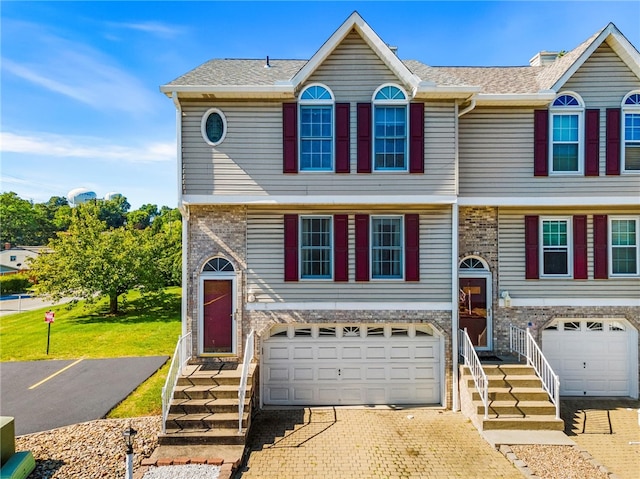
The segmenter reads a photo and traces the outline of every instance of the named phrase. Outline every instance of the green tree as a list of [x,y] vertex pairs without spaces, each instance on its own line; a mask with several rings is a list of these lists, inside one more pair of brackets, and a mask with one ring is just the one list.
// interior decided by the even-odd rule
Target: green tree
[[98,296],[108,296],[110,305],[108,312],[115,315],[118,311],[118,297],[130,289],[138,287],[144,292],[159,291],[164,286],[162,276],[156,256],[158,246],[149,230],[140,231],[123,228],[109,228],[104,220],[100,219],[101,206],[91,203],[87,203],[73,209],[69,229],[65,232],[58,233],[56,238],[49,242],[50,253],[40,255],[31,265],[32,272],[37,282],[35,286],[36,292],[57,299],[67,296],[84,298],[91,302]]
[[0,243],[6,243],[26,245],[37,245],[44,244],[48,238],[47,233],[51,234],[51,229],[48,225],[47,218],[42,212],[35,208],[33,204],[27,200],[21,198],[14,192],[0,193],[0,221],[2,226],[0,230]]
[[98,206],[99,210],[98,216],[101,221],[104,221],[109,228],[118,228],[126,225],[127,213],[130,209],[130,205],[124,196],[119,195],[109,200],[97,200],[94,202],[83,203],[77,207],[83,208],[86,205],[94,204]]

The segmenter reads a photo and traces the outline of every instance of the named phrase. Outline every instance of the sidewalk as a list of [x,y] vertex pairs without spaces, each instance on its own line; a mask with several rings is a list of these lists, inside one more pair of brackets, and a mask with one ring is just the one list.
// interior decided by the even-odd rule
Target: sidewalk
[[64,304],[72,300],[72,298],[64,298],[59,301],[50,301],[37,297],[35,297],[24,294],[21,298],[13,299],[4,299],[0,301],[0,316],[22,312],[46,307],[51,306]]

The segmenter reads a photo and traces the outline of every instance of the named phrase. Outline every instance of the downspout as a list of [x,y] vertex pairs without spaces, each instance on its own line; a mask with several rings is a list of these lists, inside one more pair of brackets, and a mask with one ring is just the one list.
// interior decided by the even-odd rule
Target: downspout
[[183,194],[182,187],[182,109],[178,98],[177,91],[172,92],[172,99],[176,108],[176,132],[177,154],[177,179],[178,207],[182,217],[182,233],[181,237],[182,245],[182,268],[181,287],[182,291],[181,308],[181,335],[184,337],[187,333],[187,283],[188,279],[187,270],[188,220],[189,222],[189,214],[188,205],[184,205],[182,198]]
[[464,115],[474,109],[476,105],[476,100],[474,95],[471,99],[469,106],[458,112],[458,118],[462,117]]

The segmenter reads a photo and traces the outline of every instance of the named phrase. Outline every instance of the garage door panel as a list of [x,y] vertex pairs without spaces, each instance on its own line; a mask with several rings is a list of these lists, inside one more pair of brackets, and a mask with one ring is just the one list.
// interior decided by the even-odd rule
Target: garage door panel
[[441,347],[441,338],[423,335],[415,336],[409,334],[385,336],[379,334],[367,336],[346,336],[338,334],[332,337],[304,336],[278,336],[264,340],[262,366],[266,372],[263,378],[265,404],[282,405],[334,405],[425,404],[440,403],[441,388],[439,378],[442,373],[439,358]]
[[294,347],[293,350],[293,359],[313,359],[313,347],[311,346],[305,346],[303,347]]
[[393,359],[408,359],[411,357],[410,354],[410,347],[408,346],[398,346],[394,347],[390,347],[390,358]]
[[570,320],[580,324],[580,328],[568,331],[562,330],[562,325],[556,330],[543,330],[542,335],[542,348],[545,355],[560,378],[560,394],[565,395],[590,396],[630,396],[635,387],[631,364],[638,364],[637,349],[630,346],[636,332],[628,324],[624,330],[611,330],[610,323],[619,328],[620,320],[607,320],[594,322],[587,319]]
[[318,350],[318,359],[338,359],[338,348],[334,347],[319,347]]
[[277,367],[271,367],[267,369],[269,381],[277,382],[278,381],[289,381],[289,368],[287,367],[275,368]]
[[309,381],[313,380],[313,368],[309,367],[307,368],[295,367],[293,370],[293,379],[296,381],[302,381],[309,380]]
[[363,359],[362,352],[362,348],[359,346],[344,346],[342,349],[342,358],[345,359]]
[[365,374],[365,378],[368,380],[384,380],[386,377],[386,369],[383,367],[366,367]]

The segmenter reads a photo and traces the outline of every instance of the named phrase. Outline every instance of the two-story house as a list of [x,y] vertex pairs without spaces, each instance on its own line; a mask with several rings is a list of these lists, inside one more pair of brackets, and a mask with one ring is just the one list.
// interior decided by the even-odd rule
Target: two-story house
[[542,51],[527,66],[500,68],[431,67],[417,61],[402,60],[357,13],[353,13],[308,60],[261,60],[213,59],[160,88],[177,108],[179,200],[183,218],[183,333],[192,332],[192,362],[232,361],[242,357],[245,337],[255,330],[260,368],[260,402],[267,405],[433,404],[457,407],[458,328],[465,328],[480,354],[500,355],[509,351],[509,325],[531,326],[538,341],[560,374],[565,394],[638,396],[638,333],[640,318],[640,55],[612,23],[565,55]]

